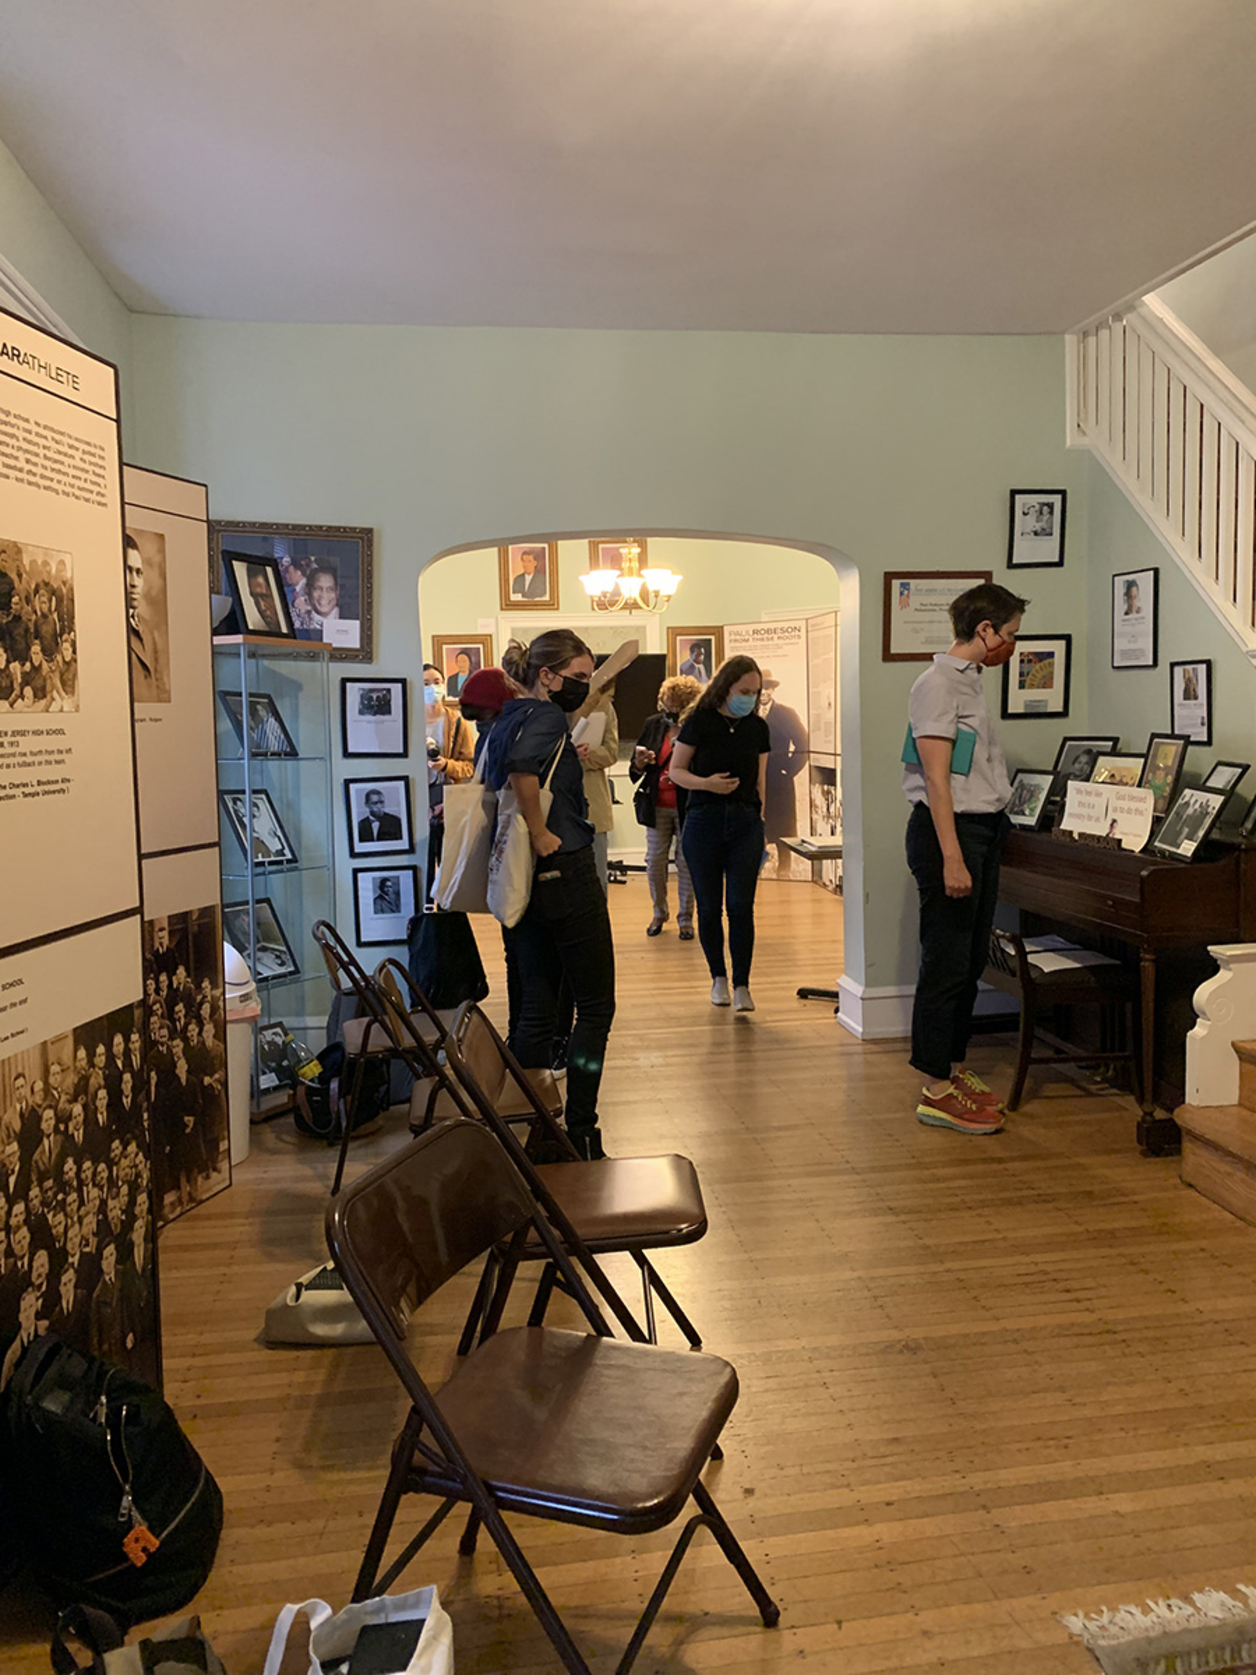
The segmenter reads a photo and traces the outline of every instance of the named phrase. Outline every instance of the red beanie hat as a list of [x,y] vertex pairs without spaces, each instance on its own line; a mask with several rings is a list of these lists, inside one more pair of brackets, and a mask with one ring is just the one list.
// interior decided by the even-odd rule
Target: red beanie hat
[[518,696],[518,689],[501,668],[492,666],[475,671],[464,683],[459,694],[460,702],[488,715],[498,715],[506,703]]

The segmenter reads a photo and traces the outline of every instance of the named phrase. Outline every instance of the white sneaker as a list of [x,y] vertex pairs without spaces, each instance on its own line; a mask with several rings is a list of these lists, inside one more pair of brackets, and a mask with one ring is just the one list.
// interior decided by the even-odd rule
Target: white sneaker
[[730,1005],[730,991],[727,977],[718,977],[712,982],[711,1002],[714,1006],[725,1007]]
[[756,1010],[754,1002],[748,987],[743,985],[735,988],[733,998],[733,1007],[735,1012],[752,1012]]

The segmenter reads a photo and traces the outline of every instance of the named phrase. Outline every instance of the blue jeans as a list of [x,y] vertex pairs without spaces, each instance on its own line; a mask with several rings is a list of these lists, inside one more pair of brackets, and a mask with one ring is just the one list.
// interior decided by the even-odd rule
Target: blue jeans
[[759,807],[731,799],[688,807],[682,834],[683,853],[689,868],[697,910],[699,937],[712,978],[727,977],[722,911],[727,912],[733,986],[748,986],[754,945],[754,898],[764,850],[764,824]]

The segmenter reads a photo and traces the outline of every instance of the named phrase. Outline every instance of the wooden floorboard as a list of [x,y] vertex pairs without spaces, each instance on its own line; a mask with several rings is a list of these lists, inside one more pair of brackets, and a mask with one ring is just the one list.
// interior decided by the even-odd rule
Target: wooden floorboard
[[[798,983],[835,981],[841,958],[841,904],[819,888],[775,882],[761,889],[753,1018],[711,1009],[698,945],[642,935],[650,913],[642,879],[612,889],[620,997],[601,1106],[608,1149],[615,1153],[683,1151],[698,1164],[711,1218],[708,1237],[658,1263],[713,1350],[737,1365],[743,1394],[708,1480],[782,1608],[781,1628],[766,1633],[720,1553],[700,1536],[637,1666],[640,1671],[775,1675],[800,1663],[836,1675],[904,1671],[973,1675],[1065,1675],[1094,1667],[1054,1613],[1256,1579],[1256,1233],[1179,1183],[1175,1160],[1138,1157],[1130,1101],[1041,1079],[1001,1137],[975,1139],[922,1128],[913,1121],[915,1083],[900,1043],[859,1044],[837,1025],[828,1004],[795,999]],[[341,1605],[352,1584],[402,1405],[375,1348],[266,1350],[258,1341],[264,1308],[286,1283],[322,1258],[322,1216],[333,1158],[281,1124],[261,1131],[231,1190],[171,1227],[161,1244],[167,1392],[224,1489],[227,1521],[217,1567],[197,1605],[231,1675],[258,1675],[273,1619],[284,1601],[319,1595]],[[666,1533],[633,1541],[521,1520],[520,1537],[595,1670],[611,1670],[670,1543]],[[560,1667],[490,1545],[460,1561],[451,1519],[405,1579],[437,1582],[453,1617],[459,1675],[540,1675]],[[47,1669],[45,1610],[10,1594],[0,1609],[0,1668],[18,1675]],[[472,1281],[460,1278],[430,1304],[415,1335],[423,1368],[437,1380],[449,1366]],[[397,1119],[352,1152],[358,1170],[402,1141]],[[1011,1064],[1007,1044],[990,1043],[973,1056],[995,1078]],[[491,926],[481,935],[496,992],[500,949]],[[609,1265],[635,1302],[628,1262]]]

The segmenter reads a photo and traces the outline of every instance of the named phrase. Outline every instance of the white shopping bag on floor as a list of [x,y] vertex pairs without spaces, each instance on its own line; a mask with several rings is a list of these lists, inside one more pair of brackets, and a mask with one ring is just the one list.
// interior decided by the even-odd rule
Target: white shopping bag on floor
[[380,1675],[454,1675],[452,1626],[433,1586],[398,1596],[382,1596],[351,1605],[333,1615],[330,1606],[318,1598],[284,1606],[277,1620],[262,1675],[279,1675],[292,1625],[298,1616],[307,1616],[310,1627],[307,1661],[308,1675],[344,1675],[363,1629],[371,1625],[396,1624],[425,1618],[418,1642],[406,1660],[380,1671]]

